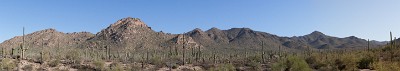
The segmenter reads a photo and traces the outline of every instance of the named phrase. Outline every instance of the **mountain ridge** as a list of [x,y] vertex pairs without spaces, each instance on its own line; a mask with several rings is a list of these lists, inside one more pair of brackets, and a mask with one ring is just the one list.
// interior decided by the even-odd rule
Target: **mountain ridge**
[[[287,37],[279,36],[265,32],[257,31],[253,30],[249,28],[234,28],[223,30],[214,27],[204,31],[202,29],[196,28],[186,33],[180,34],[168,34],[161,32],[156,32],[153,30],[138,18],[127,17],[119,20],[108,27],[95,34],[90,33],[86,32],[72,33],[67,33],[59,32],[54,29],[47,29],[36,32],[26,35],[27,39],[27,44],[32,45],[31,47],[39,47],[39,43],[43,43],[47,42],[49,44],[45,47],[56,47],[56,42],[59,44],[61,41],[61,45],[74,45],[70,47],[91,47],[95,48],[102,47],[118,47],[133,48],[156,47],[174,47],[187,45],[185,46],[190,47],[215,47],[238,48],[246,47],[251,48],[256,48],[263,47],[259,44],[264,44],[271,49],[275,49],[279,47],[285,47],[291,49],[306,49],[310,48],[321,49],[329,49],[352,48],[362,48],[366,46],[367,42],[366,40],[353,36],[342,38],[327,35],[319,31],[314,31],[311,33],[306,35],[293,37]],[[7,40],[0,44],[1,47],[16,47],[20,44],[21,40],[21,36],[17,36],[8,40]],[[376,47],[383,44],[383,42],[372,41],[375,42],[371,44],[372,47]],[[53,34],[58,36],[46,36],[42,34]],[[44,40],[47,39],[47,41],[38,41],[40,40]],[[64,40],[53,40],[56,39],[62,39]]]

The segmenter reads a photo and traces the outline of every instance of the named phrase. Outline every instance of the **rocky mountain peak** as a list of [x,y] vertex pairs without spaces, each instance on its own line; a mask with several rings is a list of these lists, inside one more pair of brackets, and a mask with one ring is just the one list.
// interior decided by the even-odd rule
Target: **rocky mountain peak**
[[151,28],[149,27],[143,22],[138,18],[126,17],[128,18],[124,18],[119,20],[105,29],[104,29],[100,32],[97,34],[103,34],[107,33],[108,35],[116,33],[128,33],[126,34],[133,33],[131,34],[136,33],[143,33],[149,31],[151,31]]
[[197,28],[193,30],[187,33],[187,34],[191,35],[196,34],[204,34],[206,33],[199,28]]
[[206,32],[210,32],[221,31],[221,30],[215,27],[212,27],[212,28],[206,31]]
[[126,17],[128,18],[124,18],[119,20],[110,26],[113,27],[143,27],[147,28],[148,26],[138,18]]
[[30,35],[35,35],[46,36],[50,36],[50,34],[53,35],[64,35],[64,33],[60,32],[59,32],[56,30],[52,28],[48,28],[50,29],[41,30],[41,31],[34,32],[31,34],[27,34]]
[[199,28],[196,28],[192,31],[201,32],[203,31]]
[[309,34],[311,35],[326,35],[322,33],[323,32],[317,31],[313,31],[313,32]]
[[36,33],[51,33],[58,32],[58,31],[52,28],[48,28],[50,29],[46,29],[38,32]]

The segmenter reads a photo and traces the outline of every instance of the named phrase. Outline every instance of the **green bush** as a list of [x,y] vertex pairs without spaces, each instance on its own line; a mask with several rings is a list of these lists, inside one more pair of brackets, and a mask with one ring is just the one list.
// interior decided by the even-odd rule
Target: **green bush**
[[286,61],[281,60],[276,63],[272,64],[271,68],[272,70],[273,71],[282,71],[286,69],[287,65],[286,66]]
[[51,67],[56,67],[61,61],[57,59],[55,60],[50,61],[48,65]]
[[81,52],[72,50],[68,52],[68,55],[67,53],[65,57],[69,60],[72,61],[73,64],[79,64],[81,61],[82,60],[80,56],[80,53]]
[[290,56],[292,55],[288,56],[286,60],[282,60],[277,62],[279,63],[274,63],[272,66],[272,70],[275,71],[310,71],[312,70],[308,65],[305,60],[300,58],[301,57],[294,56]]
[[357,67],[360,69],[370,69],[370,67],[371,69],[370,64],[373,63],[373,59],[368,57],[364,58],[362,58],[358,63],[357,61],[358,65]]
[[9,71],[10,71],[14,69],[14,67],[15,69],[17,65],[16,62],[15,63],[12,59],[8,58],[3,58],[5,59],[2,59],[0,66],[3,71],[3,69]]
[[261,67],[261,63],[253,61],[249,62],[245,65],[252,67],[251,68],[256,71],[261,71],[262,70]]
[[112,67],[109,69],[112,69],[108,71],[123,71],[123,68],[121,64],[119,63],[113,63],[109,66]]
[[163,67],[164,65],[163,60],[161,60],[161,57],[157,56],[153,57],[149,60],[149,63],[157,66],[158,67]]
[[371,66],[372,68],[378,71],[396,71],[400,70],[400,64],[397,62],[392,62],[381,61],[377,62],[373,62]]
[[105,62],[101,60],[96,60],[93,62],[93,66],[94,65],[96,70],[99,71],[104,70],[105,64]]

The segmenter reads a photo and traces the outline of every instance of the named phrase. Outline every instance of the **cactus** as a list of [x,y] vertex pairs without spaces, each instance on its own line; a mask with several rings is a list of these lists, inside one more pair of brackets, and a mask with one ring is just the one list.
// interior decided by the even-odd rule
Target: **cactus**
[[149,50],[147,50],[146,53],[146,63],[150,62],[149,61]]
[[393,46],[392,33],[391,31],[390,33],[390,48],[394,47]]
[[10,56],[13,57],[15,48],[12,48]]
[[201,47],[199,46],[198,45],[198,49],[196,57],[196,61],[199,62],[198,60],[200,59],[201,51],[200,52]]
[[262,55],[261,53],[262,63],[266,63],[263,61],[265,60],[264,55],[265,54],[264,49],[264,42],[262,40],[262,47],[261,51]]
[[144,67],[145,60],[144,62],[144,60],[145,58],[143,53],[142,56],[141,63],[142,61],[141,66],[143,69]]
[[393,47],[396,48],[396,37],[394,37],[393,43]]
[[4,57],[4,49],[5,48],[1,47],[2,48],[1,55],[3,59]]
[[172,47],[169,47],[169,56],[172,56],[173,52],[172,54]]
[[281,46],[279,44],[278,54],[280,58],[281,55]]
[[111,52],[110,47],[106,46],[106,50],[107,52],[106,51],[108,59],[109,61],[111,58]]
[[43,54],[44,54],[42,50],[40,53],[40,62],[41,60],[40,64],[41,64],[45,61],[44,60]]
[[182,52],[183,56],[182,54],[183,65],[185,65],[185,51],[186,51],[185,47],[186,41],[185,42],[185,37],[182,33],[183,36],[182,40],[183,38],[183,54]]
[[215,65],[216,61],[216,55],[214,51],[213,53],[213,62]]
[[24,54],[25,48],[24,50],[25,37],[25,28],[23,26],[23,40],[20,50],[21,48],[21,59],[24,59]]
[[192,54],[191,52],[193,58],[195,55],[195,51],[193,46],[191,49]]
[[369,38],[367,42],[368,42],[367,45],[368,43],[367,47],[367,51],[371,50],[370,49],[370,43]]

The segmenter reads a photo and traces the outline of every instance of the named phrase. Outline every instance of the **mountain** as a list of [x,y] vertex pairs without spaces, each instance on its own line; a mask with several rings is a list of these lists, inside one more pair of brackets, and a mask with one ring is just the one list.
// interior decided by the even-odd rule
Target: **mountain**
[[[86,42],[87,39],[94,36],[94,35],[88,32],[67,33],[63,33],[55,30],[56,29],[47,29],[43,30],[31,33],[32,34],[25,35],[25,46],[30,47],[36,48],[43,47],[51,47],[49,48],[56,47],[80,47],[76,44],[80,44]],[[0,47],[6,47],[11,48],[18,47],[23,44],[22,43],[23,38],[22,36],[18,36],[11,39],[7,40],[0,44]]]
[[[335,49],[352,48],[350,49],[364,48],[368,45],[367,40],[359,38],[353,36],[342,38],[335,37],[323,34],[322,32],[316,31],[309,34],[303,36],[291,37],[283,37],[268,33],[265,32],[255,31],[249,28],[233,28],[226,30],[222,30],[214,27],[208,30],[204,31],[198,28],[183,34],[171,34],[160,32],[156,32],[138,18],[127,17],[119,20],[106,28],[95,34],[87,33],[89,32],[69,33],[65,33],[59,32],[54,29],[48,29],[32,33],[25,36],[26,41],[25,45],[29,47],[78,47],[101,48],[106,48],[108,47],[118,49],[155,48],[178,47],[187,46],[188,48],[193,47],[221,48],[258,48],[265,47],[272,50],[282,47],[285,49],[299,50],[312,48],[313,49]],[[22,42],[22,36],[17,36],[0,44],[0,47],[18,47]],[[376,47],[384,44],[381,42],[373,41],[369,46]]]

